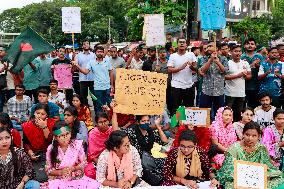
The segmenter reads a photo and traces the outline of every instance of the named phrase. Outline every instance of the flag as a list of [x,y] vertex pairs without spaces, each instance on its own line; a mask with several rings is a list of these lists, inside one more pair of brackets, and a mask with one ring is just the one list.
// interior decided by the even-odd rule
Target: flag
[[7,52],[6,56],[2,59],[9,62],[13,65],[11,69],[12,72],[17,73],[21,71],[25,65],[26,65],[30,62],[31,62],[39,55],[44,53],[48,53],[56,49],[46,41],[38,34],[31,28],[28,25],[27,27],[15,40]]
[[199,1],[200,9],[200,13],[201,29],[204,30],[209,30],[224,29],[226,26],[225,7],[224,0],[201,0]]
[[177,126],[179,120],[186,120],[185,109],[185,108],[186,107],[182,106],[178,108],[176,112],[171,119],[171,127],[173,128]]
[[90,90],[88,90],[89,92],[90,97],[91,95],[92,100],[96,101],[97,99],[94,94],[92,94]]

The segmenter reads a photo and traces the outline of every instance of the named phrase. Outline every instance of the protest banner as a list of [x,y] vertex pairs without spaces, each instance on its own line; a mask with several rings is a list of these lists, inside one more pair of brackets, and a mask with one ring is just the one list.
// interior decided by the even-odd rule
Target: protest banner
[[234,162],[234,188],[241,189],[250,189],[254,188],[257,189],[266,189],[267,187],[267,165],[263,164],[256,163],[244,161],[236,160]]
[[62,7],[62,31],[65,33],[81,33],[81,14],[80,12],[81,8],[79,7]]
[[164,23],[164,15],[162,14],[146,14],[144,17],[144,24],[143,31],[143,35],[145,35],[146,41],[146,46],[150,46],[165,45],[166,41]]
[[59,64],[54,66],[54,80],[55,78],[58,82],[58,89],[71,89],[72,87],[73,82],[72,81],[72,75],[71,68],[69,64]]
[[114,108],[114,112],[118,113],[140,115],[159,115],[163,114],[166,102],[166,98],[167,76],[166,74],[157,73],[131,69],[129,70],[120,68],[116,70],[115,95],[115,100],[117,104]]
[[204,108],[190,107],[185,109],[186,120],[183,120],[183,123],[186,124],[193,124],[194,126],[201,127],[209,127],[210,125],[210,108]]

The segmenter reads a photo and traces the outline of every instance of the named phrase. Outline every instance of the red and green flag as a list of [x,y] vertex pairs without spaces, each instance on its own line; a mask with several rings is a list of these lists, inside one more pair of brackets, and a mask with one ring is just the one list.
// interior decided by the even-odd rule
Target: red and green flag
[[176,112],[171,119],[171,127],[173,128],[177,126],[178,125],[178,121],[181,120],[186,120],[185,109],[185,107],[184,106],[180,106],[177,110]]
[[21,71],[25,65],[34,60],[39,55],[44,53],[48,53],[56,49],[46,41],[37,33],[31,28],[28,25],[27,27],[15,40],[7,52],[6,56],[2,59],[9,62],[13,65],[11,69],[12,72],[17,73]]

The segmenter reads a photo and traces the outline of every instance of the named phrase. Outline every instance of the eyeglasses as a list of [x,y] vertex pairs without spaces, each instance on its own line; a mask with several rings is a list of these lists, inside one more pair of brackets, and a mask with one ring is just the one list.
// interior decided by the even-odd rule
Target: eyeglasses
[[103,125],[108,125],[109,123],[109,121],[107,119],[106,121],[102,121],[98,122],[98,125],[102,126]]
[[189,150],[195,147],[194,145],[186,146],[181,145],[179,148],[182,150]]

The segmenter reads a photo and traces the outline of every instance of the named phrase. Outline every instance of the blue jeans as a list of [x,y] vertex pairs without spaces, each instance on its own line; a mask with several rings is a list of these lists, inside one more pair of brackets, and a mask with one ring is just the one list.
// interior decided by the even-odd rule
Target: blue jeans
[[24,189],[40,189],[40,183],[38,181],[32,180],[30,180],[25,184]]
[[103,105],[108,105],[110,104],[112,99],[111,100],[110,93],[110,89],[106,89],[108,90],[94,90],[94,94],[96,97],[97,98],[95,106],[95,113],[101,112],[103,111],[102,108]]

